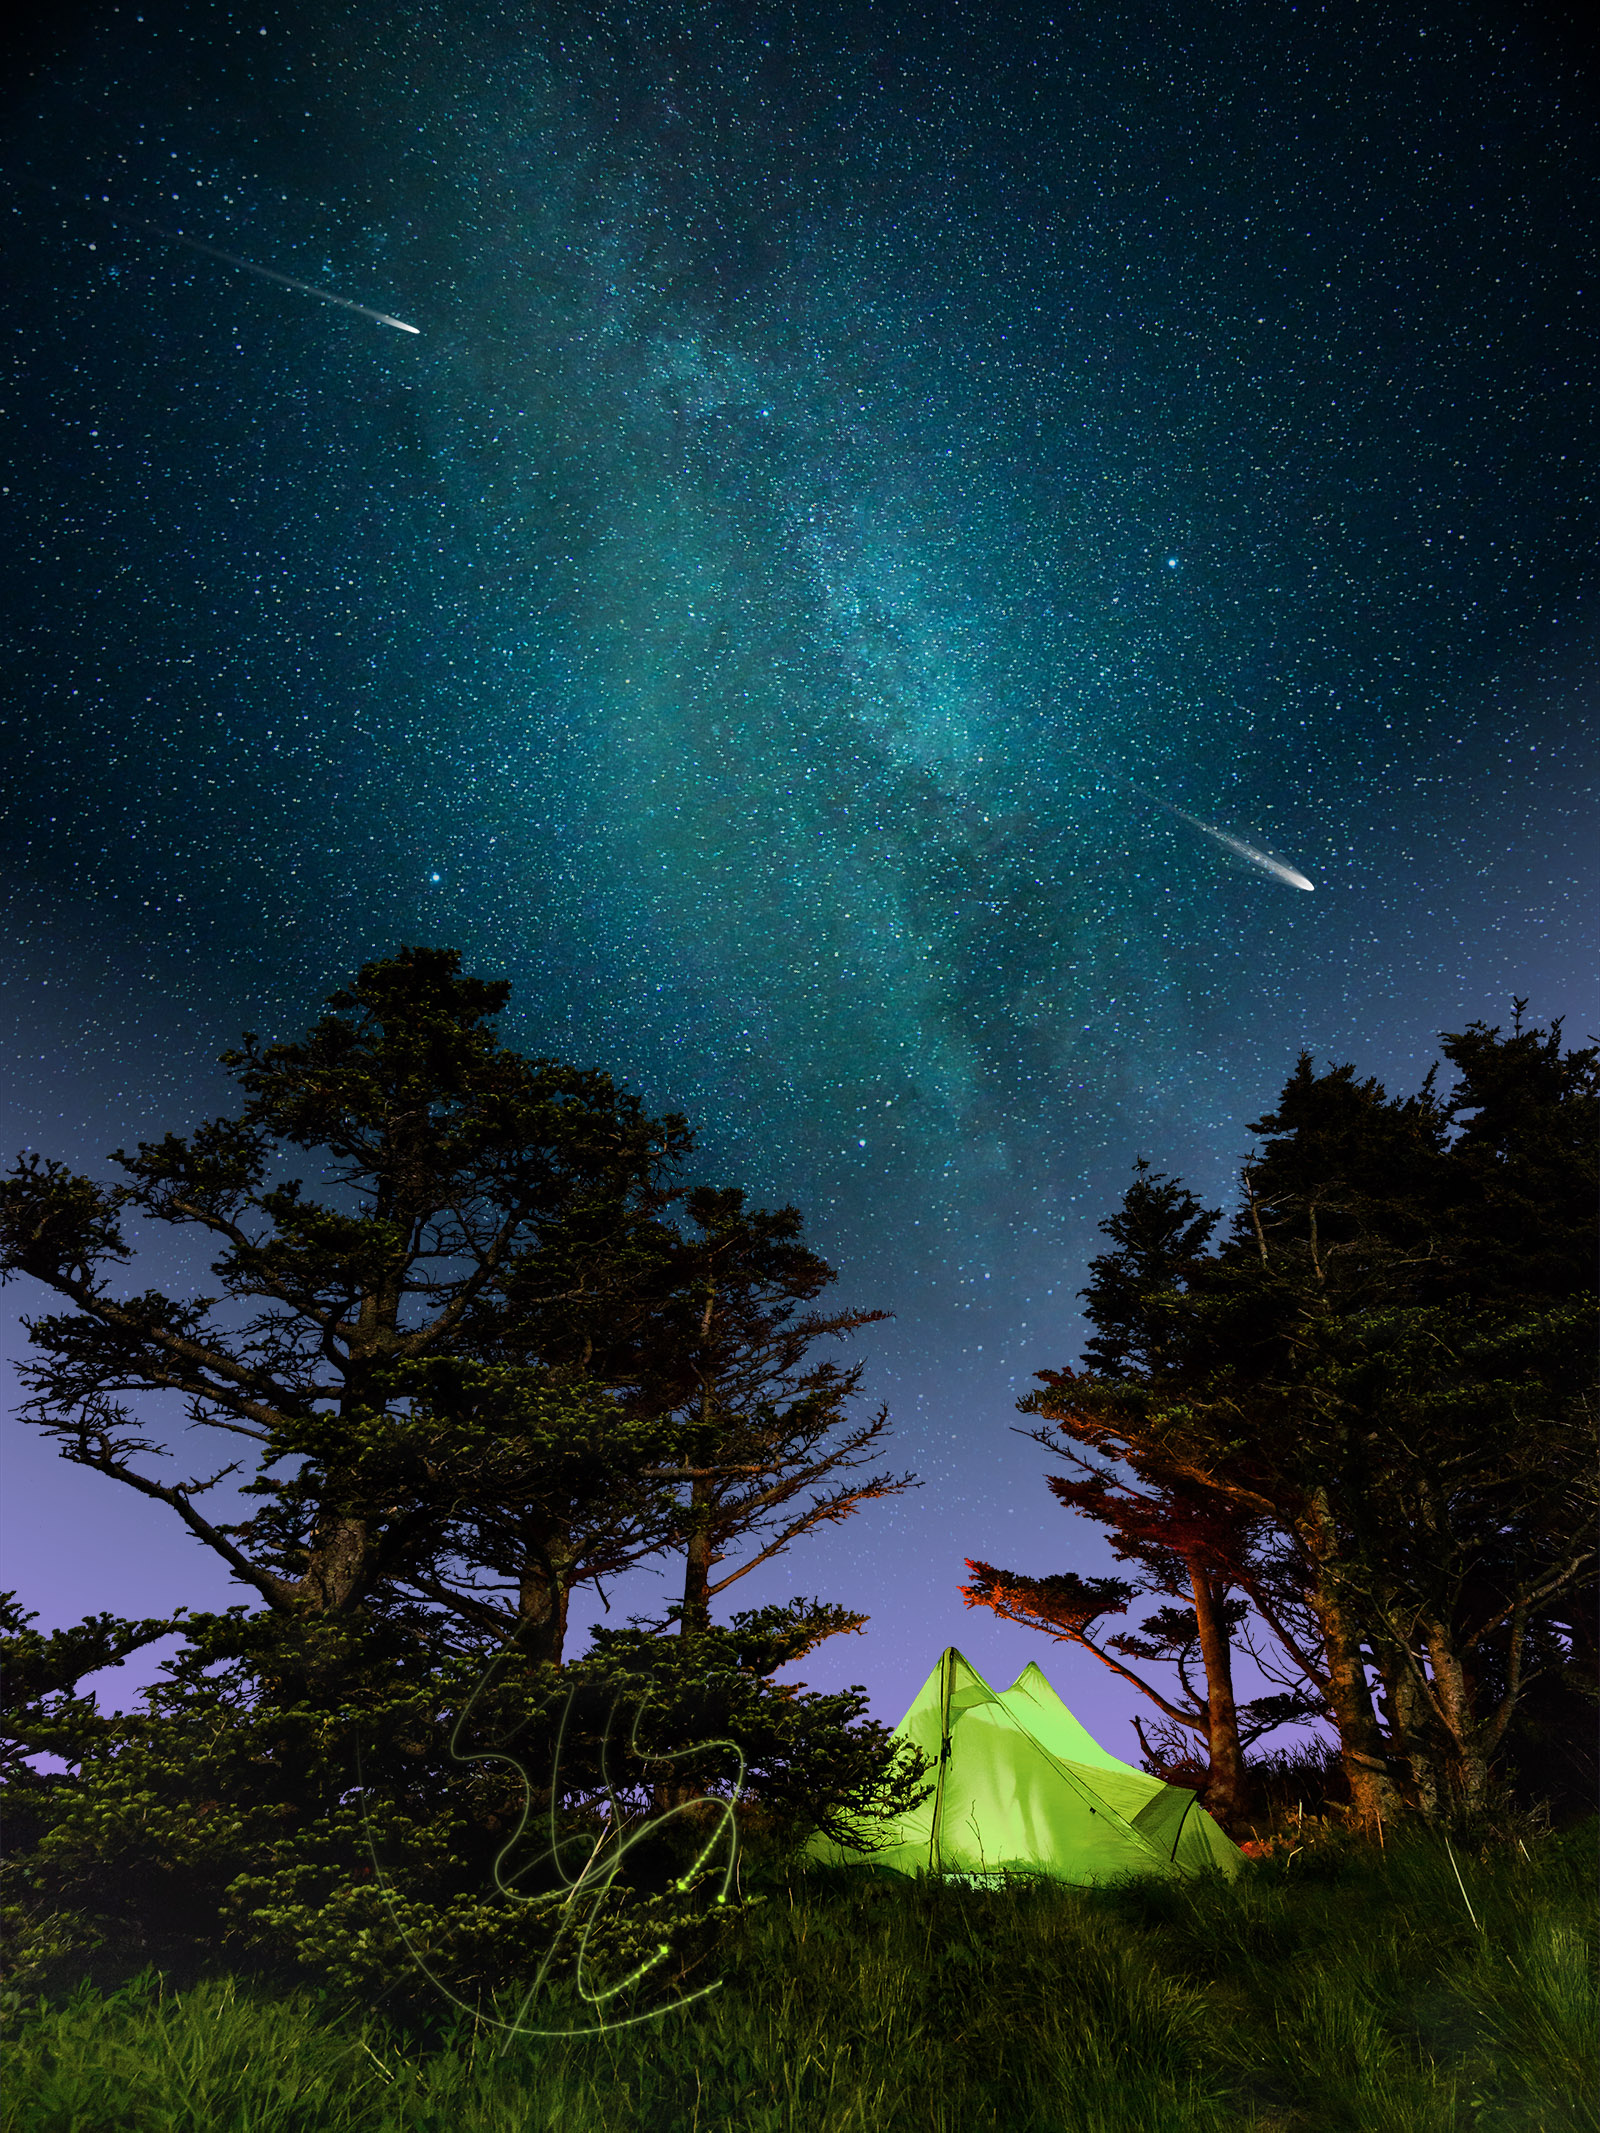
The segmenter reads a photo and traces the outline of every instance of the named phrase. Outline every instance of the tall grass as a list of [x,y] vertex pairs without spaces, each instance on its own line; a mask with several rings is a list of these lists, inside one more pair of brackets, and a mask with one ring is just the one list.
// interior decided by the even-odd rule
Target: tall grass
[[518,2038],[504,2050],[491,2027],[466,2020],[431,2036],[221,1978],[175,1993],[154,1978],[34,2010],[11,2025],[2,2124],[18,2133],[682,2133],[1280,2133],[1349,2128],[1364,2133],[1567,2133],[1596,2127],[1593,1843],[1583,1834],[1458,1859],[1466,1899],[1438,1839],[1259,1863],[1234,1884],[1139,1882],[1084,1892],[1037,1884],[990,1891],[844,1875],[776,1877],[740,1927],[718,1993],[660,2022],[595,2038]]

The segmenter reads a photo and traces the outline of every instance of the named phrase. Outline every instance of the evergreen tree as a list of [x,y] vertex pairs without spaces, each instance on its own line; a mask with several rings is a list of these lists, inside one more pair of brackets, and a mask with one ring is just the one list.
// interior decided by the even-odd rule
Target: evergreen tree
[[1250,1601],[1304,1686],[1333,1716],[1357,1815],[1374,1825],[1410,1807],[1431,1813],[1481,1805],[1529,1702],[1578,1718],[1580,1653],[1593,1649],[1595,1472],[1593,1207],[1600,1054],[1562,1049],[1560,1031],[1524,1028],[1520,1003],[1510,1035],[1480,1023],[1442,1040],[1459,1080],[1446,1099],[1431,1072],[1416,1095],[1393,1100],[1376,1081],[1300,1058],[1274,1110],[1248,1129],[1259,1137],[1230,1228],[1212,1244],[1217,1219],[1175,1183],[1140,1171],[1087,1292],[1093,1374],[1049,1373],[1024,1408],[1058,1419],[1074,1446],[1103,1463],[1057,1494],[1114,1529],[1138,1491],[1205,1510],[1194,1559],[1213,1587]]
[[[438,1551],[438,1517],[456,1499],[453,1463],[417,1416],[408,1365],[448,1356],[491,1359],[508,1289],[535,1282],[547,1231],[564,1238],[581,1219],[601,1241],[581,1269],[560,1265],[562,1281],[604,1294],[612,1250],[645,1216],[642,1201],[689,1144],[681,1118],[654,1120],[604,1075],[526,1059],[502,1046],[491,1026],[509,987],[461,977],[454,953],[411,948],[366,968],[303,1042],[264,1046],[253,1036],[225,1060],[246,1095],[242,1113],[114,1157],[126,1181],[107,1187],[29,1155],[0,1184],[0,1267],[33,1278],[71,1308],[25,1322],[39,1359],[23,1365],[27,1419],[57,1439],[66,1457],[164,1504],[273,1610],[336,1614]],[[148,1463],[158,1450],[128,1398],[175,1400],[193,1430],[254,1448],[249,1488],[265,1508],[242,1523],[208,1517],[205,1495],[241,1469],[236,1458],[197,1478],[167,1482]],[[123,1295],[111,1275],[132,1256],[123,1228],[130,1213],[210,1244],[215,1296]],[[561,1596],[528,1578],[524,1626],[555,1641]],[[280,1170],[286,1151],[314,1157],[325,1181],[319,1196]]]
[[[1355,1797],[1374,1814],[1394,1810],[1396,1788],[1422,1807],[1478,1803],[1528,1684],[1529,1634],[1566,1592],[1594,1581],[1593,1245],[1578,1211],[1594,1194],[1597,1054],[1561,1051],[1560,1031],[1523,1031],[1519,1016],[1510,1038],[1482,1025],[1443,1040],[1444,1057],[1464,1075],[1448,1102],[1439,1101],[1431,1074],[1418,1096],[1396,1100],[1342,1067],[1318,1076],[1303,1059],[1274,1112],[1251,1128],[1264,1138],[1212,1295],[1198,1401],[1169,1434],[1234,1486],[1266,1495],[1305,1556]],[[1372,1678],[1383,1684],[1386,1726],[1371,1707]]]
[[[877,1472],[860,1479],[887,1430],[887,1410],[857,1421],[850,1412],[862,1371],[813,1354],[820,1341],[840,1339],[887,1316],[875,1310],[823,1314],[802,1309],[836,1278],[833,1269],[802,1242],[802,1221],[797,1209],[749,1210],[739,1190],[690,1192],[678,1262],[676,1342],[658,1343],[658,1352],[676,1365],[676,1403],[687,1479],[684,1582],[679,1620],[685,1636],[707,1627],[712,1600],[816,1527],[848,1518],[866,1502],[893,1496],[914,1485],[912,1476]],[[821,1605],[812,1618],[817,1637],[860,1626],[864,1617]]]
[[[563,1651],[570,1591],[686,1545],[689,1439],[677,1321],[700,1298],[670,1213],[689,1136],[680,1118],[653,1119],[606,1077],[508,1051],[492,1027],[507,988],[462,977],[454,954],[412,948],[364,969],[302,1043],[246,1043],[227,1059],[244,1093],[242,1113],[117,1157],[124,1180],[108,1187],[27,1156],[0,1185],[3,1269],[36,1280],[71,1308],[31,1320],[28,1417],[76,1461],[163,1504],[224,1561],[256,1605],[161,1625],[96,1621],[42,1640],[19,1619],[0,1622],[14,1678],[9,1797],[31,1816],[6,1894],[35,1949],[100,1948],[118,1962],[233,1960],[304,1970],[349,1988],[476,1998],[510,1975],[569,1975],[604,1998],[710,1946],[746,1796],[787,1836],[906,1807],[921,1780],[855,1691],[822,1697],[770,1677],[848,1614],[813,1602],[747,1614],[686,1640],[633,1629],[600,1633],[576,1662]],[[784,1512],[783,1460],[801,1451],[799,1490],[828,1469],[815,1425],[855,1388],[850,1372],[808,1379],[797,1360],[796,1415],[753,1410],[711,1448],[718,1483],[732,1449],[769,1492],[732,1533]],[[124,1292],[130,1214],[210,1242],[214,1295]],[[176,1625],[186,1641],[134,1713],[103,1719],[75,1680]],[[251,1449],[209,1473],[166,1481],[149,1407],[164,1397],[195,1427]],[[798,1216],[743,1218],[738,1194],[713,1199],[779,1263],[798,1235]],[[792,1333],[779,1277],[750,1263],[748,1324]],[[246,1514],[210,1513],[207,1493],[238,1475]],[[68,1766],[45,1782],[25,1762],[44,1751]],[[783,1544],[826,1512],[790,1509]],[[294,1156],[311,1161],[316,1191],[284,1172]],[[677,1814],[657,1827],[665,1774]]]
[[[1088,1579],[1069,1572],[1034,1580],[975,1561],[963,1599],[1085,1648],[1154,1703],[1170,1727],[1204,1741],[1203,1778],[1209,1810],[1225,1821],[1241,1820],[1249,1805],[1244,1749],[1265,1731],[1320,1708],[1320,1699],[1294,1687],[1238,1708],[1233,1687],[1233,1639],[1247,1608],[1234,1594],[1241,1583],[1265,1584],[1256,1520],[1161,1461],[1150,1444],[1095,1400],[1095,1386],[1157,1383],[1181,1369],[1186,1299],[1207,1263],[1207,1245],[1222,1216],[1141,1159],[1120,1209],[1099,1225],[1115,1247],[1091,1261],[1084,1311],[1094,1331],[1084,1353],[1095,1374],[1085,1381],[1069,1370],[1040,1372],[1041,1386],[1018,1402],[1021,1413],[1046,1417],[1055,1427],[1029,1433],[1069,1469],[1048,1479],[1057,1501],[1103,1528],[1117,1557],[1136,1568],[1131,1579]],[[1139,1595],[1164,1601],[1135,1624],[1107,1636],[1100,1621],[1124,1615]],[[1165,1663],[1177,1674],[1177,1690],[1163,1689],[1128,1661]],[[1165,1761],[1174,1769],[1195,1767],[1168,1732]]]

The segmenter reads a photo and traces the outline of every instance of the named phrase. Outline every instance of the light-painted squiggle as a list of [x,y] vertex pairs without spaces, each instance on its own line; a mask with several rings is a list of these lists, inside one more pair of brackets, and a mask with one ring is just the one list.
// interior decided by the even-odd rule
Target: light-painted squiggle
[[719,1750],[729,1751],[737,1772],[727,1797],[697,1796],[629,1823],[609,1767],[612,1730],[621,1706],[613,1704],[602,1739],[601,1768],[606,1794],[606,1818],[576,1873],[568,1873],[564,1858],[585,1841],[560,1832],[557,1808],[562,1755],[576,1690],[569,1692],[552,1751],[548,1846],[511,1871],[507,1866],[529,1831],[534,1790],[524,1761],[499,1749],[461,1751],[461,1733],[503,1662],[498,1656],[485,1670],[453,1724],[447,1748],[456,1763],[498,1762],[513,1768],[521,1783],[524,1802],[516,1826],[496,1856],[491,1869],[495,1893],[508,1898],[519,1894],[513,1883],[536,1864],[552,1864],[565,1890],[523,1899],[551,1916],[552,1936],[514,2015],[507,2019],[467,2004],[438,1973],[407,1928],[362,1809],[374,1879],[385,1900],[393,1926],[416,1968],[450,2003],[501,2035],[501,2050],[519,2035],[553,2038],[598,2035],[663,2018],[721,1989],[719,1979],[647,2009],[600,2016],[593,2024],[543,2027],[529,2019],[559,1957],[569,1945],[573,1951],[573,1984],[580,1997],[597,2011],[636,1988],[673,1955],[672,1942],[664,1941],[623,1976],[596,1987],[590,1975],[590,1946],[630,1852],[673,1820],[708,1805],[717,1810],[713,1830],[689,1865],[672,1884],[674,1894],[687,1895],[701,1882],[718,1850],[726,1850],[715,1905],[724,1905],[733,1886],[738,1854],[736,1808],[744,1789],[746,1761],[734,1740],[699,1741],[677,1750],[646,1750],[639,1745],[639,1729],[648,1706],[641,1704],[633,1713],[625,1752],[644,1763],[668,1764]]

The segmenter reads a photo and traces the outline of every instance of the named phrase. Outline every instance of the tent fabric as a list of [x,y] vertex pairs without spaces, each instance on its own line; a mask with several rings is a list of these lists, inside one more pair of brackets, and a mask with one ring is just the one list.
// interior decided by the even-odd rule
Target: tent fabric
[[1179,1868],[1193,1872],[1215,1867],[1232,1874],[1238,1870],[1243,1855],[1187,1788],[1172,1785],[1117,1759],[1094,1741],[1058,1695],[1035,1662],[1029,1664],[1003,1696],[1024,1724],[1059,1760],[1085,1765],[1106,1775],[1093,1780],[1140,1832],[1162,1849]]
[[1236,1872],[1242,1855],[1189,1792],[1120,1762],[1095,1742],[1032,1663],[1004,1693],[995,1691],[954,1646],[944,1652],[894,1734],[924,1751],[933,1767],[933,1791],[920,1807],[890,1824],[873,1826],[860,1849],[818,1835],[807,1855],[825,1863],[869,1866],[904,1874],[933,1873],[986,1881],[1024,1872],[1084,1885],[1135,1873]]

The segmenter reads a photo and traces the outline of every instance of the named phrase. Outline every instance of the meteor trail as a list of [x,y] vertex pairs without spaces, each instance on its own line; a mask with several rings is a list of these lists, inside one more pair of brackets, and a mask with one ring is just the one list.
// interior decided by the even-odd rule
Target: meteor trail
[[1257,866],[1285,884],[1303,892],[1314,892],[1314,883],[1293,866],[1168,802],[1129,779],[1124,779],[1126,783],[1143,798],[1162,809],[1234,854]]
[[[173,230],[119,212],[85,198],[78,203],[112,223],[151,234],[220,261],[236,269],[291,288],[327,304],[351,311],[376,323],[414,336],[420,335],[421,329],[400,319]],[[54,192],[54,188],[41,187],[37,189]]]
[[[397,318],[269,268],[249,261],[196,239],[146,223],[135,225],[241,270],[292,288],[328,304],[349,310],[382,325],[413,335],[419,335],[421,329]],[[113,217],[114,220],[124,221],[130,218]]]
[[1236,837],[1177,808],[1169,806],[1169,812],[1238,856],[1254,864],[1291,887],[1307,892],[1315,891],[1313,882],[1292,866]]

